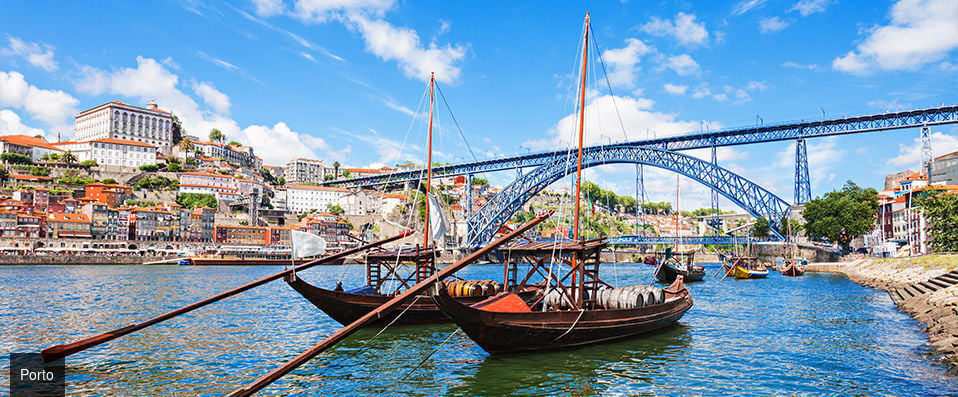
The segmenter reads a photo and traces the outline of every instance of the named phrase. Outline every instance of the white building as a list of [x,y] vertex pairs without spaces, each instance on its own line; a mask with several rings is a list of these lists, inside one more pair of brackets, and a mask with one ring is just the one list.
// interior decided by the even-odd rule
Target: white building
[[[216,142],[204,141],[192,141],[193,150],[202,152],[204,157],[215,158],[220,158],[230,164],[235,166],[252,168],[258,170],[262,165],[262,160],[254,154],[253,148],[249,146],[233,146],[226,144]],[[179,153],[180,157],[186,158],[186,153]]]
[[261,196],[263,193],[263,185],[258,182],[250,180],[236,178],[230,175],[226,175],[203,172],[184,172],[179,176],[180,187],[179,191],[182,193],[203,193],[217,195],[218,199],[222,194],[241,195],[248,195],[253,192]]
[[28,156],[35,162],[41,161],[43,156],[55,153],[59,155],[63,154],[61,150],[41,137],[40,138],[26,135],[8,135],[6,136],[0,136],[0,153],[13,153]]
[[90,141],[107,138],[133,141],[145,143],[155,146],[162,154],[169,154],[172,146],[172,115],[167,111],[159,109],[153,100],[144,108],[126,104],[120,101],[113,101],[81,112],[75,118],[75,141]]
[[287,162],[285,170],[285,177],[287,184],[319,183],[323,182],[327,173],[327,169],[323,165],[323,161],[301,158],[297,158]]
[[326,211],[330,205],[340,205],[340,199],[345,197],[351,193],[348,189],[336,187],[329,187],[302,185],[295,185],[287,188],[287,195],[286,204],[289,211],[296,213],[302,213],[314,209],[320,211]]
[[69,151],[77,157],[78,161],[95,160],[100,167],[135,168],[148,164],[156,164],[157,150],[156,146],[144,142],[107,138],[88,141],[70,141],[52,144],[64,151]]

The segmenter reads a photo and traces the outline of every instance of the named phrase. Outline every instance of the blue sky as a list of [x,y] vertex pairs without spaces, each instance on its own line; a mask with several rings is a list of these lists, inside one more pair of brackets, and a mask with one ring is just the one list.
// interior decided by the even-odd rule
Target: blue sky
[[[233,139],[252,144],[267,163],[278,164],[300,155],[362,168],[421,158],[424,138],[421,102],[429,72],[434,72],[457,120],[478,159],[564,147],[571,130],[573,78],[584,12],[591,11],[593,28],[626,129],[622,134],[603,75],[594,78],[602,84],[590,93],[588,142],[596,143],[685,133],[755,124],[758,116],[767,123],[867,113],[958,103],[958,4],[953,0],[856,1],[812,0],[717,2],[462,2],[370,0],[262,0],[225,3],[201,0],[147,2],[58,3],[55,7],[35,2],[7,2],[0,5],[0,132],[72,136],[72,115],[112,99],[142,105],[153,99],[182,118],[189,132],[203,137],[215,126]],[[809,146],[814,196],[852,181],[878,187],[887,173],[918,166],[917,129],[892,133],[811,140]],[[793,152],[787,142],[720,149],[720,163],[791,201]],[[443,105],[435,153],[437,161],[459,162],[473,159]],[[588,170],[588,177],[625,194],[634,191],[634,166],[611,166]],[[653,200],[670,200],[674,192],[674,175],[650,169],[646,186]],[[935,128],[934,153],[958,151],[958,128]],[[683,180],[683,208],[707,205],[708,190]],[[510,171],[492,178],[502,184],[514,175]]]

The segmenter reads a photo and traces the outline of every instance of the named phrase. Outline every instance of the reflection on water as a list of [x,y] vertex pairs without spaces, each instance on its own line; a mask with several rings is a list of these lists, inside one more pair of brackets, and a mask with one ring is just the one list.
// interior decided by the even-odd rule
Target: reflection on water
[[[490,357],[451,324],[395,327],[377,336],[378,328],[364,329],[264,391],[262,395],[373,395],[541,395],[646,394],[689,395],[746,394],[872,394],[903,395],[958,394],[956,380],[928,359],[927,343],[916,322],[895,310],[886,294],[859,286],[840,276],[817,274],[792,279],[774,273],[764,280],[720,280],[715,278],[689,285],[696,303],[679,324],[641,338],[562,351]],[[68,388],[77,395],[220,395],[255,379],[337,330],[340,326],[322,314],[283,283],[275,282],[68,358]],[[133,323],[277,271],[275,267],[80,266],[0,267],[0,350],[31,351]],[[309,282],[330,287],[340,280],[347,286],[360,284],[364,276],[361,266],[317,267],[301,274]],[[606,278],[622,286],[649,282],[652,269],[643,265],[605,266]],[[500,279],[499,266],[473,266],[460,273],[465,278]]]

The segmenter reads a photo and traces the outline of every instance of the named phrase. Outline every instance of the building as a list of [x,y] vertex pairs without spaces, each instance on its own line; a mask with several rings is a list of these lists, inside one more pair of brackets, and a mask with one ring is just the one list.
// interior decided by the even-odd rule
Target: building
[[[193,150],[196,155],[202,158],[207,158],[220,159],[234,166],[250,168],[258,170],[262,165],[262,160],[256,156],[252,147],[240,145],[239,146],[209,141],[192,141]],[[186,152],[180,155],[185,158]]]
[[172,147],[172,134],[173,122],[171,113],[158,108],[156,103],[152,101],[144,108],[127,104],[120,101],[114,101],[80,112],[75,118],[75,141],[91,141],[101,139],[116,139],[144,143],[152,145],[162,154],[169,154]]
[[41,137],[36,137],[24,135],[8,135],[6,136],[0,136],[0,153],[11,153],[24,155],[29,157],[35,162],[41,161],[43,157],[53,153],[62,154],[63,151]]
[[327,174],[327,170],[323,165],[323,161],[301,158],[297,158],[287,162],[284,173],[287,184],[320,183],[324,181]]
[[264,245],[268,243],[269,231],[267,227],[236,225],[215,225],[215,242],[219,244],[240,245]]
[[339,205],[340,199],[350,194],[349,190],[344,188],[303,185],[294,185],[287,188],[287,195],[286,204],[289,211],[295,213],[303,213],[311,210],[326,211],[331,205]]
[[215,237],[215,228],[214,224],[215,220],[215,210],[209,207],[204,207],[200,206],[193,210],[190,215],[190,238],[192,241],[205,242],[213,242]]
[[132,187],[118,184],[91,183],[85,186],[85,197],[104,203],[110,207],[117,207],[123,204],[125,201],[134,197]]
[[958,151],[957,151],[934,158],[931,168],[931,184],[934,185],[940,184],[949,185],[954,185],[958,184]]
[[91,238],[91,223],[89,218],[86,214],[74,213],[48,213],[46,219],[46,238]]
[[143,165],[157,165],[157,146],[147,143],[122,139],[103,138],[86,141],[70,141],[53,144],[62,150],[71,152],[77,157],[78,161],[95,160],[99,166],[126,169],[139,167]]

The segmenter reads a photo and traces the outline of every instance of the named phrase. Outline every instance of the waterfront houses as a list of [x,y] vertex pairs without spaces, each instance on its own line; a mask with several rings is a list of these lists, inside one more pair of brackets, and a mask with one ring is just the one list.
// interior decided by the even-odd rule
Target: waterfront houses
[[86,214],[76,213],[65,213],[61,214],[51,213],[46,216],[46,238],[92,238],[91,231],[91,222],[89,218]]

